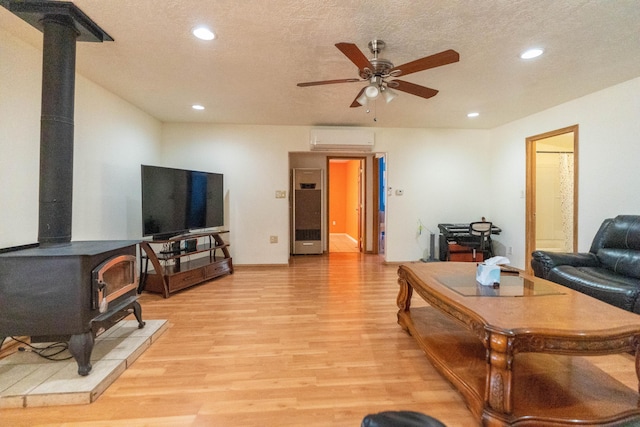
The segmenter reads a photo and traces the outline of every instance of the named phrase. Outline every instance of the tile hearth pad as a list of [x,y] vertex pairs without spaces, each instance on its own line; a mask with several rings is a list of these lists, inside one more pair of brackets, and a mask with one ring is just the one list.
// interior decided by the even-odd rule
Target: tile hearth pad
[[[87,376],[77,375],[77,364],[74,359],[62,361],[50,361],[28,351],[14,353],[0,360],[0,408],[10,408],[86,404],[93,402],[165,331],[168,325],[167,320],[145,320],[146,326],[139,330],[137,320],[123,320],[96,339],[91,359],[93,367],[91,373]],[[69,356],[68,349],[56,357]],[[48,343],[33,344],[38,347],[46,347]]]

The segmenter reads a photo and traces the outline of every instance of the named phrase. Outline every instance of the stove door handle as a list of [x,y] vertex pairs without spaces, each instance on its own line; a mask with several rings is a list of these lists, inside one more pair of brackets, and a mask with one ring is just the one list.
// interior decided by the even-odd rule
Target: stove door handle
[[100,313],[103,313],[107,311],[108,307],[108,302],[107,300],[105,291],[106,287],[106,283],[102,282],[98,282],[97,290],[98,296],[97,294],[97,299],[99,303],[99,307],[98,308]]

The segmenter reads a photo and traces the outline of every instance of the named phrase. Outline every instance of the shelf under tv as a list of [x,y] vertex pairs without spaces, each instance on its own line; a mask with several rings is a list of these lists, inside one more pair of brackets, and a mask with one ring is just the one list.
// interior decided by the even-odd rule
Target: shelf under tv
[[[141,246],[146,254],[145,268],[142,274],[140,290],[145,290],[150,292],[161,293],[166,299],[173,293],[218,277],[233,273],[232,260],[228,250],[229,244],[224,241],[220,235],[229,231],[217,231],[181,235],[163,240],[142,241]],[[147,271],[148,261],[152,264],[153,270]],[[187,242],[195,240],[195,245],[188,247]],[[223,253],[220,257],[217,253],[218,249]],[[198,254],[202,255],[198,257],[191,257]]]

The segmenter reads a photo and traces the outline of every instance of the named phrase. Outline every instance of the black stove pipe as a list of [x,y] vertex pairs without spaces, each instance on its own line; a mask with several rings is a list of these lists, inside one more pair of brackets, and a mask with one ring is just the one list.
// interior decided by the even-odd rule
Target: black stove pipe
[[39,221],[38,242],[43,246],[71,242],[72,216],[74,124],[75,64],[77,31],[71,18],[64,15],[46,15],[41,22],[43,26],[43,61],[41,119],[39,201]]

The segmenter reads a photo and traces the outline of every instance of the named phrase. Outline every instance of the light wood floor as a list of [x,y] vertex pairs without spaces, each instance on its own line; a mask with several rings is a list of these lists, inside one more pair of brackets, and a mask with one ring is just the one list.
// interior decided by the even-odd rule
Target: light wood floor
[[[414,410],[432,415],[451,427],[477,425],[457,392],[435,371],[413,340],[396,324],[397,266],[382,264],[376,255],[338,254],[293,257],[290,266],[254,267],[238,266],[234,274],[173,295],[168,299],[145,292],[141,297],[144,317],[148,319],[169,319],[169,329],[92,405],[0,410],[1,426],[290,426],[359,426],[365,414],[386,410]],[[635,373],[632,357],[617,356],[605,363],[621,377],[634,383]]]
[[329,237],[329,251],[332,253],[339,252],[346,253],[356,253],[360,252],[358,246],[357,242],[351,238],[346,234],[340,233],[331,233]]

